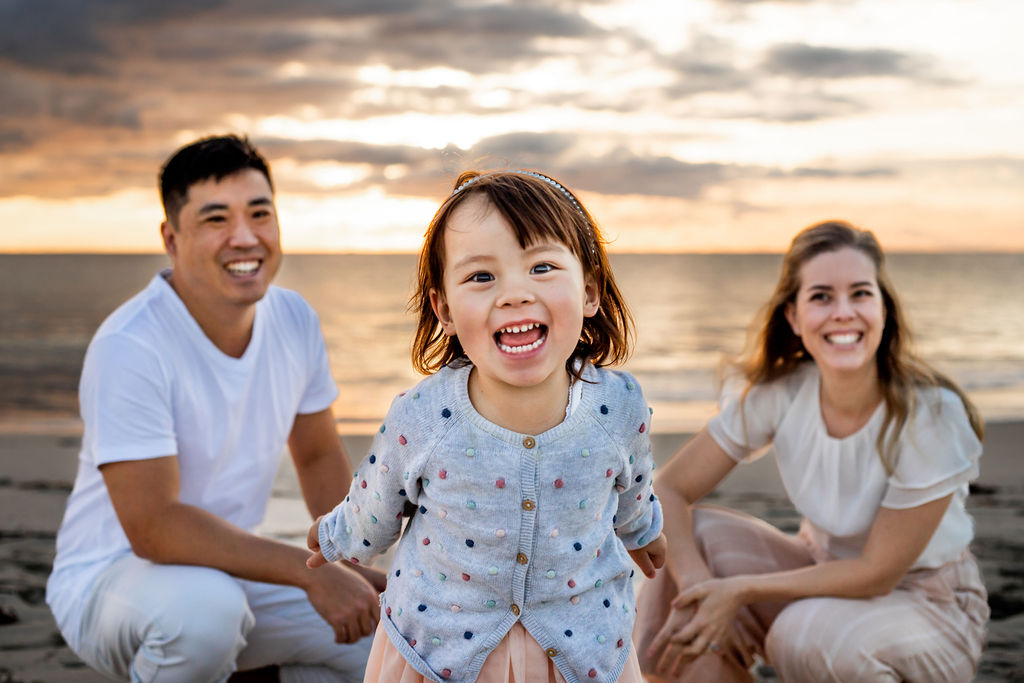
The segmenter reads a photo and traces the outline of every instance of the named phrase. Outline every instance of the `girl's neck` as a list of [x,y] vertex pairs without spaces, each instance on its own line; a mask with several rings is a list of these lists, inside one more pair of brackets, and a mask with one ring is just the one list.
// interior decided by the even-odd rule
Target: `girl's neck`
[[851,435],[864,426],[874,413],[883,397],[881,384],[878,380],[877,369],[872,365],[867,371],[855,373],[822,373],[819,396],[821,414],[828,432],[832,437],[841,438]]
[[564,421],[569,397],[570,377],[567,372],[555,373],[543,383],[527,387],[519,387],[499,382],[485,376],[475,367],[471,371],[468,383],[468,394],[475,410],[486,419],[506,429],[519,433],[535,435],[543,433]]

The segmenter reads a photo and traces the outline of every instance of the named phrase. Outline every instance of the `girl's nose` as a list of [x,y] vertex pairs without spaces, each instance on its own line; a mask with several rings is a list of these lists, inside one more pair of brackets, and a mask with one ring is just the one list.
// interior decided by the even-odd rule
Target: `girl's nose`
[[499,307],[505,307],[522,305],[532,303],[535,298],[530,288],[523,282],[517,279],[507,280],[501,291],[496,302]]

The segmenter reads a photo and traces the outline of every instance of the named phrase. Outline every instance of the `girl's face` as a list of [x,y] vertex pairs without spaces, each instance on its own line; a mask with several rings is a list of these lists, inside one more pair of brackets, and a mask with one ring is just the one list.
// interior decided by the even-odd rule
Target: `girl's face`
[[885,321],[884,304],[877,281],[876,269],[869,257],[857,249],[846,247],[833,252],[822,253],[804,263],[800,271],[800,286],[794,302],[787,305],[786,316],[793,330],[823,372],[874,371],[876,355],[881,339]]
[[431,304],[446,335],[457,335],[464,350],[473,363],[481,381],[496,387],[532,387],[545,384],[563,386],[566,378],[565,364],[577,345],[585,317],[593,316],[600,306],[596,284],[583,274],[580,261],[565,244],[555,241],[543,241],[521,248],[507,222],[484,197],[479,195],[467,199],[453,211],[445,228],[443,291],[431,290]]

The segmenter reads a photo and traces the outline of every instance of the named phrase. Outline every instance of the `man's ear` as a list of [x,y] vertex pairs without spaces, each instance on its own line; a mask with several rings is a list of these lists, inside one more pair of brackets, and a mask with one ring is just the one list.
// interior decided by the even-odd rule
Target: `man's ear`
[[593,277],[589,276],[585,276],[584,302],[583,309],[584,317],[593,317],[599,311],[601,301],[599,288]]
[[457,334],[454,323],[451,317],[449,305],[443,293],[434,288],[430,288],[429,294],[431,306],[444,332],[449,336],[454,336]]
[[792,302],[786,302],[784,310],[784,314],[789,324],[794,335],[800,338],[800,334],[796,324],[796,315],[795,304]]
[[176,231],[168,219],[160,224],[160,232],[166,253],[173,259],[176,257]]

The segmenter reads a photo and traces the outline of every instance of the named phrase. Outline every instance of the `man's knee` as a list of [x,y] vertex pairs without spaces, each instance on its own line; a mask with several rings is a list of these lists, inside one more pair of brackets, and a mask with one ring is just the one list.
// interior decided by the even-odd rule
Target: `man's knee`
[[234,579],[219,571],[196,567],[183,569],[187,579],[177,584],[175,592],[180,593],[152,622],[135,657],[134,668],[143,680],[217,680],[227,676],[234,668],[234,662],[246,643],[246,635],[255,623],[244,592]]

